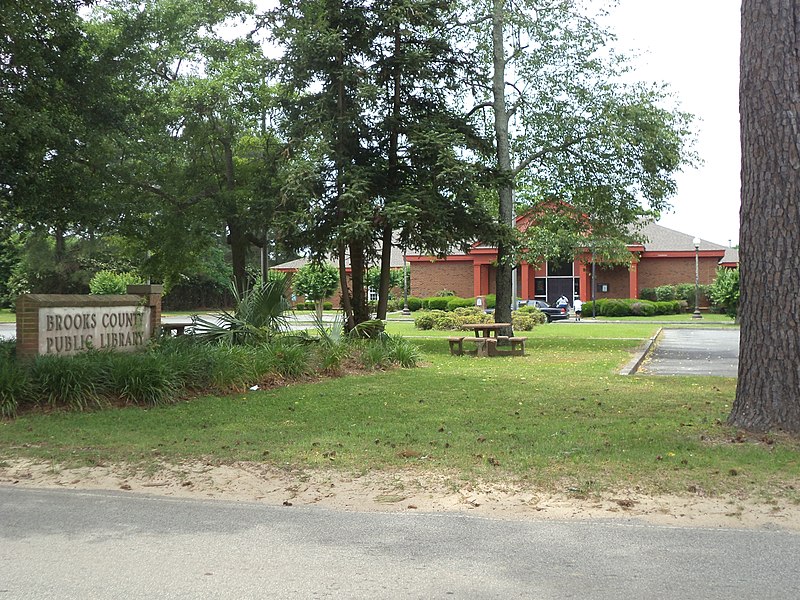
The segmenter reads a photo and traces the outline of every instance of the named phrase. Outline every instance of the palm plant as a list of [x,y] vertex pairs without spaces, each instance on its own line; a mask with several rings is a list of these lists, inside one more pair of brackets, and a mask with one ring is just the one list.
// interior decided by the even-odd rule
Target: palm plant
[[224,311],[211,320],[198,316],[193,319],[195,335],[205,340],[231,345],[258,344],[270,341],[272,337],[289,329],[286,313],[290,310],[290,305],[286,297],[286,276],[270,278],[267,282],[259,281],[252,287],[239,294],[232,283],[230,288],[235,301],[235,308],[232,312]]

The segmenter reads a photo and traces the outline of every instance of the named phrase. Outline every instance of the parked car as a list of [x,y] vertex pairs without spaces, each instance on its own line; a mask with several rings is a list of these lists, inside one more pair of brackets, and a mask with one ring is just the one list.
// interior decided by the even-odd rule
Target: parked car
[[566,320],[569,316],[569,307],[563,307],[559,308],[550,306],[547,302],[540,300],[529,300],[526,302],[524,301],[520,302],[520,306],[525,305],[535,307],[545,314],[548,323],[557,320]]

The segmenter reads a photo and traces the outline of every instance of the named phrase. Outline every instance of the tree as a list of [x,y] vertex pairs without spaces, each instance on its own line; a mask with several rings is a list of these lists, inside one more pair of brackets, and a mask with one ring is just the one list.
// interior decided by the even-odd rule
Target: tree
[[741,328],[739,366],[736,396],[729,419],[730,424],[754,431],[778,429],[800,434],[800,348],[800,320],[793,306],[787,311],[776,306],[776,299],[788,294],[792,298],[800,287],[800,217],[797,200],[800,195],[800,151],[796,121],[800,83],[800,56],[797,52],[797,42],[800,32],[796,3],[792,0],[742,0],[742,17],[740,102],[742,161],[740,256],[741,300],[739,310]]
[[[469,19],[476,35],[474,45],[486,68],[482,80],[475,83],[476,108],[494,142],[493,162],[498,209],[497,321],[511,321],[512,270],[523,247],[548,248],[535,238],[553,231],[569,234],[573,256],[583,244],[574,243],[593,234],[622,238],[630,235],[628,228],[643,216],[654,216],[667,205],[666,200],[675,189],[674,174],[693,157],[688,150],[690,115],[662,108],[667,98],[663,90],[621,83],[620,74],[626,69],[624,61],[611,50],[612,35],[597,24],[577,0],[489,0],[474,5]],[[537,216],[537,226],[529,229],[527,236],[518,236],[514,226],[515,193],[521,197],[524,191],[525,208]],[[569,227],[564,219],[545,218],[556,201],[568,203],[578,217]],[[569,243],[548,244],[561,250]]]
[[738,310],[740,298],[740,272],[739,268],[732,268],[718,267],[715,280],[712,285],[708,288],[707,293],[708,297],[713,301],[715,305],[724,309],[726,314],[738,321]]
[[99,53],[99,40],[86,31],[78,10],[89,2],[40,0],[25,2],[11,0],[0,7],[0,168],[0,227],[35,231],[54,237],[56,263],[66,258],[66,235],[96,231],[115,218],[115,203],[100,202],[97,194],[104,182],[107,134],[116,124],[118,103],[106,74],[109,64]]
[[171,283],[196,270],[210,247],[223,237],[229,246],[234,281],[240,297],[248,284],[247,259],[251,246],[263,246],[276,199],[284,145],[268,128],[266,116],[271,91],[265,77],[269,65],[258,42],[245,36],[231,38],[224,28],[252,14],[252,5],[246,1],[193,2],[186,0],[152,0],[143,4],[127,0],[101,5],[91,27],[104,42],[104,53],[116,60],[116,83],[126,96],[135,98],[117,132],[108,195],[124,198],[127,207],[120,228],[129,238],[138,238],[149,252],[148,267]]
[[455,88],[464,62],[450,37],[445,17],[452,17],[455,3],[442,0],[322,1],[294,2],[284,0],[272,16],[275,35],[284,45],[283,78],[288,93],[284,105],[287,133],[296,161],[287,191],[287,228],[299,249],[307,247],[317,259],[330,253],[339,259],[342,300],[350,328],[369,318],[366,296],[366,275],[370,264],[381,263],[378,317],[385,316],[390,280],[389,258],[393,244],[446,254],[455,245],[465,245],[489,220],[474,188],[481,171],[467,155],[470,138],[478,140],[463,116],[454,111],[449,95]]
[[315,302],[317,317],[322,320],[323,301],[331,296],[336,291],[339,281],[338,269],[328,264],[321,264],[307,263],[294,274],[291,281],[292,288],[295,293]]

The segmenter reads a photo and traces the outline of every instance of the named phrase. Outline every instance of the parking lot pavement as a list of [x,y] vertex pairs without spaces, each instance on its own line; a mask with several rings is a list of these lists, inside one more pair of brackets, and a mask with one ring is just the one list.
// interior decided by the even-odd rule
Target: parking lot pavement
[[655,343],[651,352],[637,372],[643,375],[698,375],[736,377],[738,372],[739,330],[717,329],[669,329],[665,328]]

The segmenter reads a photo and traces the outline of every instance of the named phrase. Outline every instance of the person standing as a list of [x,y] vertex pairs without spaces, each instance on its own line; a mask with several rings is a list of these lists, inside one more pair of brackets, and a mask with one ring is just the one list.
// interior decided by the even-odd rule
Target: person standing
[[577,297],[574,301],[575,320],[578,321],[582,320],[581,319],[582,309],[582,301],[578,298]]

